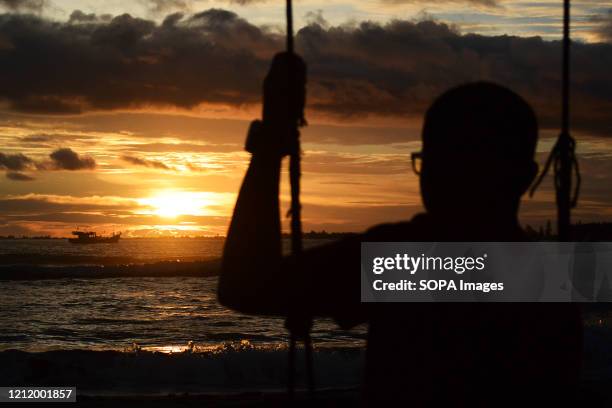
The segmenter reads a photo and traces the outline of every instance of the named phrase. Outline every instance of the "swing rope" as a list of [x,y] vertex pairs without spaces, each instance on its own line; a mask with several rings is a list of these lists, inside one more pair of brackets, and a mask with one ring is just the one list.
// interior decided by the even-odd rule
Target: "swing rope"
[[[581,179],[578,163],[575,152],[576,144],[575,139],[569,134],[569,122],[570,58],[570,0],[564,0],[563,39],[562,91],[562,115],[561,132],[549,156],[541,173],[530,190],[530,197],[533,195],[552,166],[554,170],[554,183],[558,215],[558,241],[567,241],[571,239],[570,227],[571,219],[571,209],[576,207],[578,201]],[[572,192],[572,173],[575,178],[575,184]]]
[[[289,398],[293,399],[295,395],[296,359],[296,348],[298,340],[302,340],[304,345],[306,364],[306,377],[309,393],[312,398],[315,390],[314,381],[312,344],[310,333],[312,318],[291,311],[286,320],[285,325],[289,331],[288,373],[287,386]],[[303,247],[302,242],[301,207],[300,201],[301,152],[299,136],[297,132],[298,139],[289,159],[289,171],[291,191],[291,204],[289,212],[291,219],[291,246],[295,264],[299,266]],[[287,52],[290,56],[288,65],[289,73],[288,99],[290,108],[295,100],[294,89],[295,75],[294,59],[290,57],[294,53],[293,30],[293,23],[292,0],[286,0],[286,19],[287,25],[286,40]],[[288,132],[288,137],[292,138],[298,127],[306,124],[302,114],[300,118],[293,118],[293,109],[289,109],[290,118]]]

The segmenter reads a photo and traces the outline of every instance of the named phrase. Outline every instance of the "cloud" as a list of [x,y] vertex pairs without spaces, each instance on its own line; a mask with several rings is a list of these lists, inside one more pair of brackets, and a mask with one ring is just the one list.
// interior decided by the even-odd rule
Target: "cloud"
[[[44,113],[77,113],[89,110],[105,110],[151,106],[175,106],[188,109],[205,102],[236,105],[259,102],[260,81],[273,51],[281,48],[282,40],[276,45],[275,38],[228,11],[212,9],[186,18],[178,14],[169,15],[161,25],[125,14],[118,16],[107,22],[97,21],[86,24],[56,23],[31,15],[0,14],[0,34],[10,46],[8,51],[0,54],[0,64],[5,72],[3,95],[14,110]],[[266,53],[265,59],[255,55],[257,48]],[[59,75],[48,75],[55,71]]]
[[55,169],[66,170],[75,170],[94,169],[96,166],[96,162],[92,157],[84,156],[80,156],[70,148],[61,148],[56,150],[49,155]]
[[[394,5],[417,4],[437,4],[452,3],[469,4],[477,6],[494,7],[499,7],[500,0],[379,0],[381,3]],[[229,4],[247,5],[255,3],[263,3],[267,0],[228,0]]]
[[25,136],[19,139],[23,142],[26,143],[42,143],[52,141],[53,139],[51,136],[47,135],[28,135],[30,136]]
[[323,15],[323,12],[320,8],[319,10],[313,11],[309,11],[305,14],[304,18],[309,25],[317,25],[325,28],[329,27],[329,22],[325,19]]
[[168,170],[172,169],[161,161],[150,160],[139,158],[134,156],[124,155],[121,159],[134,165],[148,167],[157,169]]
[[35,178],[30,176],[29,175],[17,172],[7,172],[6,174],[6,178],[15,181],[31,181],[35,180]]
[[21,171],[26,170],[30,168],[34,165],[34,161],[30,158],[20,153],[16,154],[8,154],[0,153],[0,169],[12,171]]
[[[471,34],[462,35],[453,27],[433,21],[410,22],[397,20],[384,24],[366,22],[350,27],[334,27],[325,29],[317,25],[310,25],[300,31],[299,38],[302,51],[307,61],[317,61],[309,66],[311,77],[309,106],[317,110],[347,117],[363,114],[376,114],[382,116],[420,116],[437,95],[458,84],[478,80],[489,80],[503,84],[522,94],[538,111],[541,124],[548,128],[558,126],[558,99],[550,96],[560,94],[560,43],[545,41],[538,37],[486,36]],[[612,130],[609,113],[612,103],[612,73],[604,67],[612,61],[612,47],[575,43],[573,49],[573,70],[572,97],[582,103],[573,105],[573,125],[578,128],[610,134]]]
[[98,15],[94,13],[85,13],[80,10],[74,10],[71,14],[68,21],[69,24],[90,23],[100,23],[107,22],[112,20],[112,16],[108,14]]
[[17,215],[42,213],[77,212],[83,212],[110,211],[114,213],[125,214],[131,213],[134,209],[138,208],[136,200],[113,196],[99,196],[77,197],[66,195],[30,194],[24,195],[0,197],[0,214],[7,215]]
[[594,30],[595,34],[603,41],[611,43],[612,41],[612,9],[608,9],[604,14],[591,17],[592,21],[597,23],[597,26]]
[[477,6],[494,7],[500,7],[500,0],[380,0],[384,3],[397,5],[414,4],[421,4],[426,3],[433,4],[456,3],[468,4]]
[[[105,21],[91,17],[87,23],[51,22],[36,16],[8,14],[0,16],[0,36],[12,46],[0,53],[0,64],[3,68],[3,96],[9,107],[16,111],[47,113],[76,113],[89,111],[165,107],[192,109],[201,105],[209,107],[230,106],[236,109],[255,106],[261,101],[261,83],[273,54],[284,48],[284,34],[251,23],[228,10],[212,9],[194,15],[170,14],[160,23],[124,14]],[[296,47],[309,64],[308,115],[326,116],[335,121],[367,117],[420,118],[436,96],[450,87],[473,80],[495,81],[516,90],[534,106],[544,127],[558,127],[560,83],[560,42],[543,40],[537,37],[489,36],[460,33],[456,28],[440,22],[394,20],[384,24],[369,22],[332,26],[310,18],[310,23],[296,34]],[[611,135],[612,85],[612,45],[577,43],[572,46],[572,125],[575,129]]]
[[181,10],[185,11],[190,9],[191,5],[191,1],[187,0],[138,0],[142,3],[149,9],[149,11],[155,14],[160,14],[165,13],[172,10]]
[[410,174],[410,160],[408,154],[377,154],[365,153],[361,154],[339,153],[307,151],[307,158],[304,162],[303,167],[305,173],[333,174],[387,175],[406,174]]
[[[61,148],[54,151],[49,155],[51,161],[41,161],[35,160],[21,153],[10,154],[0,153],[0,170],[7,170],[6,178],[15,181],[30,181],[36,178],[23,173],[23,171],[32,170],[44,171],[45,170],[81,170],[92,169],[96,167],[96,161],[91,157],[86,157],[80,156],[70,148]],[[30,141],[39,141],[38,135]],[[40,140],[45,140],[42,135]]]
[[262,3],[266,1],[267,0],[228,0],[230,4],[235,4],[242,5],[242,6],[251,4],[256,3]]
[[25,10],[30,11],[40,11],[47,5],[48,1],[46,0],[0,0],[0,6],[13,11]]

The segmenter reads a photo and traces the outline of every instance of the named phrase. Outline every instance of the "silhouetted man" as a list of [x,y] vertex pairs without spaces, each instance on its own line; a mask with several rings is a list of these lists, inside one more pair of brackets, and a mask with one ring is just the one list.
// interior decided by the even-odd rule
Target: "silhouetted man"
[[[264,88],[264,119],[253,127],[246,146],[253,155],[239,195],[227,239],[219,285],[219,300],[225,305],[245,313],[285,316],[290,312],[313,316],[331,316],[346,329],[360,322],[369,322],[364,393],[364,401],[371,406],[474,406],[529,406],[537,402],[551,407],[569,404],[577,388],[581,349],[581,320],[579,311],[573,304],[497,304],[493,303],[377,304],[360,304],[360,242],[372,241],[527,241],[517,219],[520,199],[538,172],[534,157],[538,133],[536,117],[527,103],[512,91],[491,83],[472,83],[452,89],[438,98],[427,112],[424,123],[422,153],[413,154],[413,163],[422,163],[414,169],[420,174],[421,193],[426,212],[415,216],[411,221],[377,226],[358,236],[306,251],[297,263],[292,257],[282,257],[278,196],[281,160],[295,145],[287,131],[289,108],[280,95],[287,95],[286,64],[290,57],[285,54],[276,57]],[[305,68],[301,60],[295,60],[300,73],[290,94],[304,96]]]

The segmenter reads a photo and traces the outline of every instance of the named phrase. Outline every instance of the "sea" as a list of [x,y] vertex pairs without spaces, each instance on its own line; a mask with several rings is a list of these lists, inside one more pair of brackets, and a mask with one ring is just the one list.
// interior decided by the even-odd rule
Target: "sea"
[[[229,393],[285,389],[288,369],[288,338],[283,319],[240,314],[219,305],[216,299],[217,273],[224,240],[215,238],[127,238],[115,244],[75,245],[61,239],[0,239],[0,382],[0,386],[28,384],[46,386],[78,385],[79,392],[95,395],[118,394]],[[340,330],[331,320],[317,319],[312,330],[315,381],[318,389],[355,389],[362,381],[367,328],[364,324],[349,331]],[[583,378],[587,384],[612,383],[612,315],[607,305],[585,308],[585,360]],[[299,347],[295,364],[298,389],[306,386],[306,360],[303,348]],[[306,248],[330,242],[325,239],[304,240]],[[290,243],[284,242],[286,251]]]
[[[220,305],[216,299],[217,272],[224,241],[220,238],[128,238],[112,244],[76,245],[62,239],[0,239],[0,367],[0,384],[79,384],[80,389],[96,393],[129,393],[230,392],[256,390],[282,390],[286,385],[288,361],[288,336],[283,319],[239,314]],[[350,331],[342,331],[330,320],[315,321],[312,334],[317,385],[322,388],[354,387],[360,384],[367,327],[361,325]],[[305,356],[300,346],[296,362],[298,386],[304,385]],[[327,240],[304,240],[305,248],[323,244]]]

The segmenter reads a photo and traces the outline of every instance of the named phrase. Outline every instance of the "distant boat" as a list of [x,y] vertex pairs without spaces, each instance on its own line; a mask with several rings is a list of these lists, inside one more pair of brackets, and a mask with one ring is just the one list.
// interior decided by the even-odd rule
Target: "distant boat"
[[121,233],[114,233],[110,236],[97,236],[96,232],[88,231],[74,231],[71,233],[77,237],[75,238],[69,238],[68,241],[74,244],[89,244],[112,243],[117,243],[121,237]]

